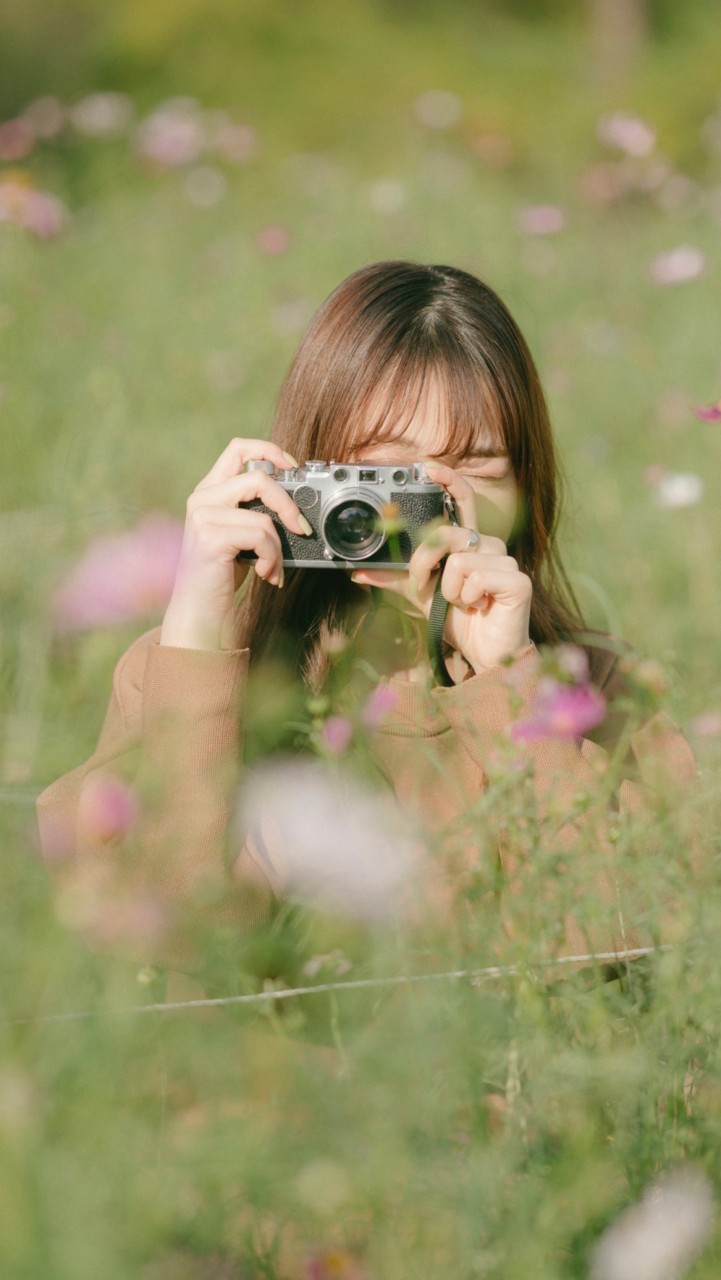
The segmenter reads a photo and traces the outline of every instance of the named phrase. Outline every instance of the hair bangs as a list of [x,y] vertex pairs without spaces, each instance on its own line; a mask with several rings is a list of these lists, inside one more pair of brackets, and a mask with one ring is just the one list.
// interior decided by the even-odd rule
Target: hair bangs
[[503,452],[507,447],[500,408],[486,372],[458,354],[433,353],[421,358],[411,350],[398,359],[380,386],[371,384],[364,409],[359,408],[352,430],[352,448],[357,457],[370,444],[403,440],[416,417],[425,410],[436,419],[437,439],[432,453],[437,457],[462,458],[493,449]]

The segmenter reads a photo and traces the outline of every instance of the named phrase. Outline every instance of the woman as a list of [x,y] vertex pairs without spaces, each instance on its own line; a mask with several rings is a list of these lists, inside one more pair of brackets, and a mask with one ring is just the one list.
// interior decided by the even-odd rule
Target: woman
[[[527,744],[524,769],[533,804],[515,830],[466,816],[486,790],[499,743],[537,697],[538,646],[583,639],[585,627],[554,548],[558,503],[557,464],[543,392],[528,346],[499,297],[471,275],[449,267],[386,261],[360,270],[340,285],[319,311],[305,336],[281,392],[272,441],[233,440],[189,498],[184,544],[173,594],[161,629],[141,638],[118,663],[113,696],[97,750],[92,759],[43,793],[39,808],[48,843],[60,824],[72,848],[71,868],[93,865],[93,876],[137,875],[173,904],[211,903],[215,917],[249,928],[268,919],[285,890],[284,869],[261,832],[248,837],[239,855],[227,838],[242,754],[243,692],[249,668],[283,659],[315,691],[325,688],[333,651],[361,630],[368,645],[384,611],[369,607],[379,590],[405,621],[388,675],[396,704],[377,735],[376,754],[402,805],[422,815],[429,831],[457,831],[464,858],[499,862],[509,931],[515,929],[512,893],[525,884],[545,821],[554,854],[562,860],[591,845],[606,851],[585,886],[607,909],[597,929],[583,927],[564,901],[552,945],[554,952],[617,951],[634,942],[633,920],[623,921],[599,781],[622,730],[615,714],[589,739],[540,739]],[[310,533],[306,518],[272,474],[245,466],[251,459],[267,461],[280,470],[296,466],[296,458],[391,463],[425,461],[429,474],[453,497],[460,523],[442,525],[420,543],[406,570],[321,571],[284,567],[277,522],[299,536]],[[683,740],[658,718],[627,740],[630,775],[618,791],[622,808],[642,810],[644,768],[667,769],[679,784],[693,776],[693,760]],[[98,785],[113,772],[131,772],[145,803],[136,827],[101,848],[93,815]],[[604,638],[586,649],[593,684],[613,704],[621,685],[618,656]],[[434,682],[423,636],[437,586],[446,603],[441,683]],[[258,498],[278,519],[246,506]],[[447,905],[449,886],[432,892]],[[248,577],[239,608],[235,592]]]

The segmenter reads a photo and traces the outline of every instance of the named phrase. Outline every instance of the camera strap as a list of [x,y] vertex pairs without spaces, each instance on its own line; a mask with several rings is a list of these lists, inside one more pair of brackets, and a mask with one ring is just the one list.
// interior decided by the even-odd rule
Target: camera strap
[[441,585],[443,568],[445,564],[445,558],[439,566],[440,571],[437,578],[428,621],[428,654],[432,670],[437,683],[447,688],[454,684],[447,669],[443,654],[443,634],[449,603],[442,594]]

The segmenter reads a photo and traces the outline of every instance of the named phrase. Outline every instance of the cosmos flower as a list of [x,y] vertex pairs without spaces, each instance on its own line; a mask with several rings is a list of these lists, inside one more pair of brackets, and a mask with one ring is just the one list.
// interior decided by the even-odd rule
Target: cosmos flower
[[661,1179],[647,1189],[639,1202],[629,1208],[607,1229],[594,1250],[590,1274],[592,1280],[679,1280],[703,1248],[713,1229],[714,1205],[712,1187],[701,1171],[690,1170],[678,1172]]
[[139,813],[139,805],[133,788],[121,778],[112,774],[105,774],[88,780],[83,790],[78,820],[85,835],[95,844],[107,843],[117,836],[127,833],[137,820]]
[[370,694],[363,709],[361,717],[364,725],[370,729],[378,728],[395,708],[398,701],[398,693],[388,684],[379,684]]
[[654,130],[639,117],[631,113],[618,111],[601,117],[597,126],[597,135],[600,141],[621,151],[634,158],[641,158],[650,155],[656,144],[656,135]]
[[70,632],[101,626],[109,626],[161,612],[170,598],[180,552],[183,531],[180,523],[162,514],[147,515],[134,529],[115,535],[102,535],[95,539],[55,592],[52,611],[57,631]]
[[664,472],[659,477],[654,487],[655,491],[655,498],[658,505],[667,509],[677,509],[697,505],[703,496],[704,486],[701,477],[693,473]]
[[67,210],[61,201],[50,194],[37,190],[24,174],[10,173],[0,179],[0,222],[13,223],[41,239],[53,239],[62,231],[67,219]]
[[27,121],[21,117],[19,117],[0,123],[0,161],[15,162],[24,159],[32,150],[35,144],[35,136]]
[[284,227],[276,225],[270,225],[260,230],[256,237],[256,246],[259,252],[265,256],[278,256],[286,252],[290,248],[291,240],[289,231]]
[[652,282],[659,286],[669,286],[687,282],[701,276],[706,268],[705,255],[697,247],[682,245],[671,251],[661,254],[654,258],[650,265],[649,271]]
[[550,204],[540,204],[522,208],[517,215],[517,222],[520,230],[526,234],[535,235],[554,235],[562,231],[566,225],[566,216],[563,210],[558,206]]
[[339,715],[333,715],[326,720],[321,730],[321,743],[333,754],[342,754],[350,743],[353,733],[353,725],[347,717]]
[[177,168],[196,162],[204,150],[206,140],[202,114],[196,101],[186,98],[176,98],[163,103],[142,122],[137,131],[135,144],[138,154],[144,159],[163,168]]
[[134,112],[133,103],[127,95],[116,92],[97,92],[85,96],[68,111],[72,125],[78,133],[90,137],[107,138],[121,135],[131,122]]
[[707,422],[716,422],[721,421],[721,399],[715,403],[709,406],[694,406],[693,412],[699,420]]
[[558,681],[550,677],[545,677],[539,681],[537,693],[528,715],[511,726],[511,737],[517,741],[533,742],[547,737],[568,740],[580,737],[604,719],[606,704],[603,695],[590,684],[570,684]]
[[391,794],[380,794],[324,761],[306,758],[272,762],[247,771],[239,798],[236,828],[240,839],[249,843],[267,863],[284,894],[368,922],[386,919],[398,912],[401,891],[417,858],[417,844]]

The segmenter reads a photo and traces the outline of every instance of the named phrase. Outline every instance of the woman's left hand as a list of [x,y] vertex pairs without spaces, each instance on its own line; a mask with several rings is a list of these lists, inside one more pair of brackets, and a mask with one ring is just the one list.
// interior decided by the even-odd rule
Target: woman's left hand
[[429,471],[454,499],[461,522],[461,526],[443,525],[435,528],[416,548],[406,571],[358,569],[352,576],[355,582],[387,589],[401,595],[428,618],[436,585],[438,565],[446,557],[441,578],[441,591],[449,605],[443,636],[462,655],[477,674],[515,656],[530,644],[529,632],[532,584],[500,539],[480,533],[477,526],[475,494],[470,483],[450,467],[440,464],[429,465]]

